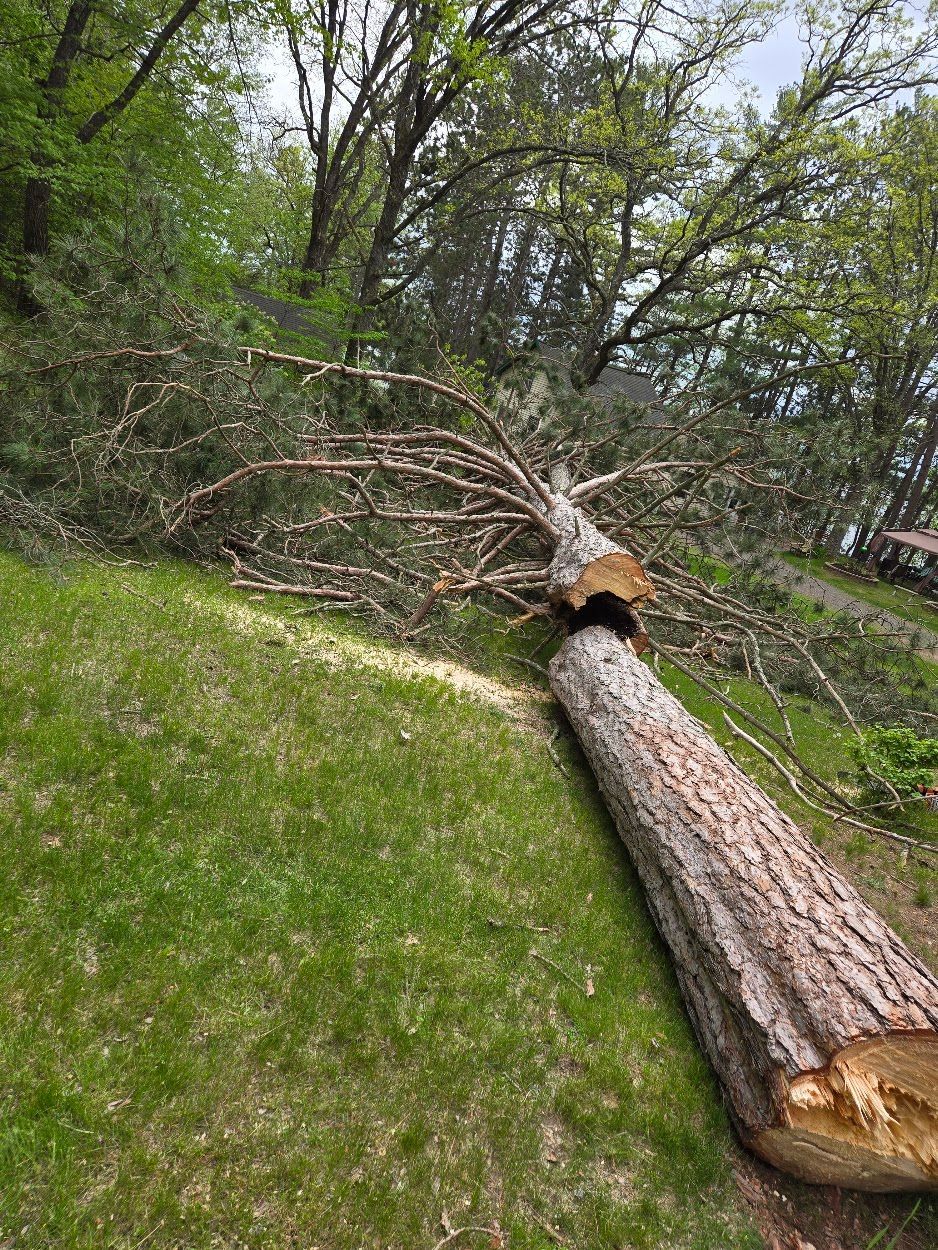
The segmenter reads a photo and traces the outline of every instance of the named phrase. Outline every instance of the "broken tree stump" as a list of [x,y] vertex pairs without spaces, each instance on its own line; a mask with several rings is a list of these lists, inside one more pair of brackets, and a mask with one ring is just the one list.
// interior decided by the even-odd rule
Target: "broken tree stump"
[[575,610],[571,633],[550,665],[551,687],[567,713],[645,887],[649,908],[670,951],[695,1031],[726,1092],[729,1109],[743,1141],[771,1164],[811,1182],[876,1191],[938,1188],[938,981],[803,833],[741,770],[637,657],[629,640],[584,618],[589,598]]

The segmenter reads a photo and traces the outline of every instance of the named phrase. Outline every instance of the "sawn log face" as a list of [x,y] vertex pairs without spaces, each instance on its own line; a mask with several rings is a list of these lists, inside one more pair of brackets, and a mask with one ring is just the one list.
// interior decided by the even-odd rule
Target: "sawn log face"
[[566,711],[644,884],[651,911],[670,951],[696,1032],[728,1095],[729,1104],[743,1140],[768,1160],[808,1180],[872,1189],[938,1188],[938,982],[789,818],[736,766],[710,735],[667,691],[627,643],[600,625],[569,636],[550,665],[551,686]]

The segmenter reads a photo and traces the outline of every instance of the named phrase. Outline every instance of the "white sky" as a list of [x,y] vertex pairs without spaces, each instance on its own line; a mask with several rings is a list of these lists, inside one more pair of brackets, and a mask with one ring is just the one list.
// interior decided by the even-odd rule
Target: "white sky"
[[[734,74],[735,83],[748,82],[756,86],[763,113],[768,112],[774,104],[779,88],[799,80],[804,47],[799,41],[797,19],[790,14],[784,17],[765,40],[746,49]],[[293,66],[285,49],[271,48],[261,60],[261,71],[270,81],[270,96],[276,111],[297,115],[296,89]],[[731,104],[737,94],[733,80],[713,87],[711,97],[715,103]],[[921,22],[917,4],[905,4],[906,11]]]

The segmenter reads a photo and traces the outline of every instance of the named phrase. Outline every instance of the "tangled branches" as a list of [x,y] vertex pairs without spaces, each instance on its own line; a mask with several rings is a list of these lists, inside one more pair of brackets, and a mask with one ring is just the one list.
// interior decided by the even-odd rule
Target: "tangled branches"
[[[17,383],[25,395],[40,395],[61,426],[54,448],[55,492],[68,480],[98,493],[108,512],[134,518],[119,537],[144,534],[227,559],[239,588],[309,597],[322,606],[365,612],[384,628],[412,637],[471,601],[500,616],[557,618],[574,629],[608,606],[599,592],[571,602],[557,552],[573,535],[585,562],[618,553],[636,557],[657,590],[623,598],[647,617],[655,664],[665,661],[690,677],[724,708],[729,729],[761,754],[808,804],[864,829],[885,831],[853,810],[857,796],[844,793],[805,762],[792,728],[788,702],[799,693],[825,704],[850,732],[916,702],[916,676],[906,640],[846,617],[813,617],[766,584],[715,563],[745,513],[759,508],[762,525],[791,505],[791,492],[775,480],[757,439],[724,422],[735,401],[687,391],[663,413],[618,411],[557,403],[484,401],[450,368],[435,378],[309,359],[212,337],[191,317],[174,318],[156,342],[108,346],[50,361],[16,360]],[[734,677],[743,675],[764,691],[765,713],[734,696]],[[82,392],[98,396],[95,418],[82,407]]]

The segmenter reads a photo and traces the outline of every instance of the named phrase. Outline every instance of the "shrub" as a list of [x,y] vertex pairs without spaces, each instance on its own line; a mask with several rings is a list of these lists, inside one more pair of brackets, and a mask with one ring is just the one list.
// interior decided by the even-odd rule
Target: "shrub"
[[856,747],[858,761],[868,778],[867,770],[891,783],[901,793],[913,793],[918,786],[933,786],[938,765],[938,738],[920,737],[910,728],[903,726],[892,727],[878,725],[865,732]]

